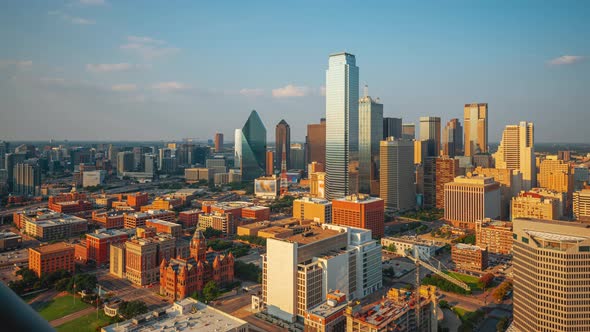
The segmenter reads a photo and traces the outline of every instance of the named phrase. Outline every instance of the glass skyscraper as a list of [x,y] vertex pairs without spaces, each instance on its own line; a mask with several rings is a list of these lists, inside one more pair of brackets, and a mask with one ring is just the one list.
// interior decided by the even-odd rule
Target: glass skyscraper
[[[365,96],[359,100],[359,193],[379,195],[376,185],[378,178],[380,143],[383,137],[383,105],[375,101],[369,96]],[[370,190],[373,184],[374,190]],[[401,118],[400,120],[400,128],[401,126]]]
[[358,129],[359,72],[354,55],[345,53],[330,54],[329,61],[329,67],[326,73],[326,198],[331,199],[343,197],[350,194],[355,186],[351,184],[350,173],[350,166],[358,157]]
[[264,175],[266,171],[266,130],[257,112],[254,109],[240,132],[236,131],[236,157],[239,151],[241,155],[239,156],[241,169],[242,181],[252,181],[257,178]]

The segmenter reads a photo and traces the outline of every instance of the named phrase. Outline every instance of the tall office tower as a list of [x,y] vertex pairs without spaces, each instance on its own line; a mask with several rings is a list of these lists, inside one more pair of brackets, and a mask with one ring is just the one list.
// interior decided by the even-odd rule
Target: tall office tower
[[423,194],[423,206],[426,208],[434,208],[436,205],[436,161],[437,157],[426,157],[423,161],[423,176],[422,180]]
[[224,137],[223,133],[216,133],[215,136],[214,145],[215,143],[215,152],[221,152],[223,148],[224,141]]
[[129,151],[125,151],[123,152],[119,152],[117,155],[117,175],[121,176],[125,172],[132,172],[134,169],[134,156],[133,152]]
[[527,219],[516,219],[513,223],[513,272],[514,276],[513,287],[513,330],[521,332],[530,331],[590,331],[590,318],[589,312],[590,294],[586,289],[590,282],[590,230],[587,225],[577,222],[568,222]]
[[290,160],[290,164],[286,164],[289,169],[298,170],[305,170],[306,166],[305,155],[304,144],[298,143],[292,143],[290,147],[290,151],[291,155]]
[[493,177],[495,181],[499,183],[501,195],[501,220],[508,220],[511,202],[512,197],[518,195],[522,188],[522,174],[517,170],[490,168],[477,167],[471,172],[475,175],[490,177]]
[[440,117],[420,117],[420,140],[427,141],[427,156],[437,157],[440,153],[441,128],[440,123]]
[[540,187],[559,192],[566,193],[566,201],[564,215],[569,216],[571,212],[572,203],[573,187],[574,183],[573,178],[573,172],[569,163],[557,159],[557,156],[553,155],[554,156],[547,156],[547,158],[541,161],[539,168],[538,179],[538,186]]
[[319,124],[308,124],[307,126],[306,145],[305,143],[306,155],[306,161],[310,163],[315,161],[325,166],[326,146],[326,122],[325,118],[322,118]]
[[239,142],[241,153],[241,171],[242,181],[246,182],[250,182],[259,177],[264,175],[266,170],[266,129],[257,112],[253,109],[248,119],[241,130],[241,138]]
[[413,140],[414,150],[414,164],[422,164],[425,159],[427,156],[427,141],[415,140]]
[[381,246],[372,239],[371,231],[357,228],[345,227],[329,224],[322,224],[321,227],[312,226],[305,234],[298,234],[283,238],[268,238],[266,253],[262,257],[262,299],[268,309],[269,314],[291,322],[297,319],[305,319],[305,311],[325,301],[329,291],[338,289],[350,300],[362,299],[378,290],[382,285]]
[[242,143],[241,145],[242,137],[242,130],[240,129],[235,129],[234,136],[234,168],[237,169],[241,169],[242,149]]
[[559,160],[568,161],[572,160],[571,159],[571,151],[567,150],[559,150],[557,155]]
[[326,189],[326,197],[330,199],[339,198],[351,194],[351,183],[349,165],[358,159],[358,131],[359,69],[356,65],[355,55],[346,53],[338,53],[329,56],[329,67],[326,73]]
[[358,189],[360,193],[371,194],[376,192],[370,190],[378,185],[379,155],[379,144],[382,139],[384,122],[383,115],[383,105],[374,100],[368,95],[359,100],[359,182]]
[[443,131],[442,139],[443,149],[443,154],[452,158],[458,155],[462,155],[463,145],[463,129],[459,120],[455,118],[449,121],[445,127]]
[[497,151],[494,155],[496,168],[501,169],[509,169],[518,170],[522,173],[523,181],[522,185],[524,190],[529,190],[536,186],[536,171],[534,147],[534,127],[533,123],[522,122],[518,125],[508,125],[504,130],[500,144]]
[[415,131],[415,125],[414,123],[410,123],[408,124],[402,124],[402,138],[406,140],[413,140],[416,138]]
[[22,163],[26,160],[26,155],[23,153],[6,153],[4,161],[5,161],[4,166],[4,170],[5,168],[7,172],[8,184],[9,189],[10,189],[14,188],[13,183],[13,174],[14,168],[17,164]]
[[445,157],[436,158],[436,164],[435,168],[436,176],[435,183],[436,187],[435,194],[436,208],[440,209],[444,209],[444,188],[446,183],[454,182],[455,177],[459,176],[459,160],[453,158]]
[[573,168],[573,169],[574,190],[579,190],[583,189],[590,179],[589,174],[590,176],[589,168],[588,166],[582,165],[578,165],[574,167]]
[[500,217],[501,211],[501,199],[499,183],[495,181],[493,177],[473,176],[459,176],[452,182],[445,184],[444,191],[444,219],[455,227],[471,229],[475,229],[475,222],[487,218],[496,219]]
[[583,189],[579,191],[574,192],[573,197],[573,215],[576,220],[590,221],[590,188],[586,189]]
[[480,153],[488,153],[488,103],[475,103],[473,104],[465,104],[464,109],[464,133],[465,137],[464,142],[465,156],[471,156]]
[[274,152],[269,150],[269,151],[266,152],[266,175],[269,176],[273,175],[274,173],[274,160],[275,154]]
[[0,141],[0,169],[5,168],[5,155],[10,152],[10,143],[5,141]]
[[154,154],[145,154],[144,157],[144,161],[143,166],[144,164],[143,172],[148,173],[154,174],[156,170],[157,166],[156,159],[156,155]]
[[413,154],[414,145],[412,141],[402,140],[396,140],[392,137],[389,137],[385,140],[380,142],[380,160],[381,164],[380,175],[380,198],[384,200],[385,208],[401,211],[409,210],[415,208],[416,202],[416,187],[414,181],[414,175],[415,169],[413,161]]
[[384,117],[383,120],[383,134],[382,138],[385,140],[389,137],[394,137],[398,139],[402,138],[402,118]]
[[275,134],[275,153],[276,159],[274,163],[274,169],[281,170],[282,161],[281,159],[283,154],[282,154],[284,147],[286,150],[286,161],[288,166],[291,165],[291,143],[290,136],[291,136],[289,124],[283,119],[276,125]]
[[41,178],[41,171],[37,164],[30,163],[19,163],[14,166],[13,173],[13,192],[19,195],[31,195],[35,196],[40,194]]

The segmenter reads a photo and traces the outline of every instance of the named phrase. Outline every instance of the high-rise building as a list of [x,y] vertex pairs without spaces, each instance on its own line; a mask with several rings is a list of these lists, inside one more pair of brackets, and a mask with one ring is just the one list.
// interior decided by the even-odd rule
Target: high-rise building
[[269,150],[270,151],[266,151],[266,175],[268,176],[272,176],[274,173],[274,166],[275,166],[274,162],[275,154],[274,152]]
[[522,174],[523,182],[521,187],[525,190],[529,190],[536,186],[536,171],[534,147],[534,124],[521,121],[519,125],[507,125],[503,133],[502,140],[494,156],[496,168],[501,169],[506,169],[519,170]]
[[320,227],[313,227],[307,232],[280,239],[268,237],[266,254],[263,255],[262,284],[262,297],[270,314],[284,320],[293,321],[298,317],[304,319],[306,311],[325,301],[330,290],[339,290],[350,300],[360,299],[374,292],[382,286],[381,246],[371,239],[371,231],[357,228],[324,224]]
[[459,176],[452,182],[445,184],[444,199],[445,203],[444,208],[444,219],[452,224],[456,227],[475,229],[475,222],[486,218],[495,219],[499,218],[500,214],[500,194],[499,183],[490,177],[476,176],[469,177],[463,176]]
[[427,141],[415,140],[413,140],[414,148],[414,164],[422,164],[425,159],[427,156]]
[[410,124],[403,123],[402,126],[402,138],[408,140],[412,140],[416,139],[415,130],[415,124],[413,123],[408,123]]
[[[289,164],[286,164],[289,169],[304,170],[306,165],[305,162],[305,156],[304,145],[300,143],[292,143],[290,146],[290,153],[291,155]],[[278,155],[276,159],[281,159]]]
[[538,186],[544,188],[560,192],[566,193],[567,197],[566,208],[566,214],[571,209],[571,199],[573,192],[573,172],[569,163],[557,159],[556,156],[547,156],[547,158],[541,161],[538,176]]
[[436,177],[437,173],[436,168],[437,162],[436,164],[437,157],[426,157],[423,161],[423,175],[422,179],[423,197],[423,206],[426,208],[432,208],[436,207]]
[[[241,165],[241,171],[242,181],[246,182],[250,182],[259,177],[264,175],[266,171],[266,152],[267,148],[266,143],[266,130],[257,112],[253,110],[245,124],[241,130],[241,139],[235,144],[239,144],[241,153],[240,161]],[[238,151],[237,146],[235,151]]]
[[375,187],[378,182],[379,158],[379,144],[382,139],[384,122],[383,115],[383,105],[369,96],[365,96],[359,100],[359,135],[358,139],[359,145],[359,182],[358,186],[359,192],[367,194],[376,193],[371,191],[371,186]]
[[326,197],[330,199],[339,198],[351,194],[350,164],[358,158],[358,131],[359,69],[356,65],[355,55],[347,53],[330,54],[329,67],[326,73],[326,189]]
[[432,156],[436,157],[440,154],[441,140],[441,128],[440,117],[420,117],[420,140],[427,142],[427,156]]
[[234,136],[234,168],[237,169],[241,169],[242,149],[242,130],[240,129],[235,129]]
[[450,120],[444,128],[442,136],[442,146],[443,154],[452,158],[459,155],[463,154],[463,130],[460,121],[456,118]]
[[117,155],[117,174],[118,176],[122,176],[124,172],[132,172],[134,169],[134,155],[132,151],[125,151],[123,152],[119,152]]
[[402,118],[384,117],[383,120],[383,132],[382,139],[384,140],[388,138],[386,137],[394,137],[397,139],[401,139],[402,137]]
[[215,147],[215,152],[221,152],[223,148],[224,141],[224,137],[223,133],[216,133],[215,136],[215,143],[214,141]]
[[281,157],[283,154],[283,149],[285,149],[286,155],[286,159],[287,165],[291,165],[291,141],[290,136],[291,136],[289,124],[283,119],[276,125],[275,132],[275,155],[276,157],[274,163],[274,169],[279,170],[281,169]]
[[19,163],[14,166],[13,171],[13,179],[12,177],[13,191],[14,193],[20,195],[31,195],[35,196],[40,194],[41,178],[41,171],[38,165],[31,163]]
[[579,190],[573,193],[573,215],[576,220],[586,221],[590,221],[590,188],[586,189]]
[[545,197],[539,194],[532,192],[527,192],[523,191],[517,196],[512,198],[511,203],[511,211],[510,216],[512,220],[520,218],[529,218],[549,220],[554,220],[559,218],[560,214],[560,202],[555,198],[549,197]]
[[488,152],[488,103],[474,103],[472,104],[465,104],[464,109],[464,135],[465,137],[464,142],[465,156],[471,156],[480,153],[484,153]]
[[384,236],[384,203],[383,199],[364,195],[350,195],[343,198],[332,200],[332,223],[338,225],[369,229],[375,237],[380,237]]
[[308,163],[315,162],[325,165],[326,147],[326,122],[325,118],[322,118],[319,124],[307,124],[306,147],[305,145],[306,153],[306,159]]
[[526,219],[515,219],[513,223],[513,318],[512,328],[516,331],[590,331],[590,320],[587,303],[590,303],[590,292],[583,291],[590,282],[590,230],[587,224],[576,222],[567,222]]
[[436,158],[435,173],[436,171],[435,182],[436,189],[435,192],[435,196],[436,208],[440,209],[444,209],[444,192],[445,184],[449,183],[454,181],[455,177],[459,176],[459,162],[457,159],[446,157]]
[[510,206],[512,197],[517,196],[522,189],[522,175],[519,170],[504,169],[490,168],[476,167],[471,174],[489,177],[493,177],[495,181],[499,183],[501,194],[501,220],[508,220],[509,216]]
[[392,137],[388,137],[387,139],[380,142],[380,159],[381,163],[380,186],[380,197],[384,202],[385,208],[401,211],[409,210],[415,208],[416,198],[414,179],[415,168],[413,163],[414,145],[412,141],[402,140],[397,140]]

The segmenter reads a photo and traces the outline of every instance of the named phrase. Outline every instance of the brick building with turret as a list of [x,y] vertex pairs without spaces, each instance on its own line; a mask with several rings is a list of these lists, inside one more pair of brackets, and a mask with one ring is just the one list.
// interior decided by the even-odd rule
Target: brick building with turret
[[234,257],[231,252],[226,255],[215,254],[208,250],[206,240],[202,232],[197,229],[194,234],[190,244],[190,257],[185,259],[181,258],[173,258],[169,260],[163,259],[160,265],[160,293],[172,302],[178,300],[191,296],[193,293],[202,291],[206,283],[210,281],[214,281],[219,285],[233,282],[234,278]]

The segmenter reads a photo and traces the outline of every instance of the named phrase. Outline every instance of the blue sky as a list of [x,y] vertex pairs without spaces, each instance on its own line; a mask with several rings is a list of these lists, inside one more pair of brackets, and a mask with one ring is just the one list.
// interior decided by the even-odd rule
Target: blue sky
[[523,120],[535,122],[537,142],[588,142],[590,114],[590,20],[590,3],[583,1],[363,1],[301,1],[297,2],[265,1],[152,1],[75,0],[69,1],[0,1],[0,139],[86,139],[90,140],[210,138],[218,130],[230,138],[234,129],[242,126],[252,109],[257,109],[267,128],[269,140],[274,140],[274,125],[283,118],[291,125],[293,140],[304,140],[306,124],[317,122],[325,113],[325,102],[322,94],[329,53],[347,51],[356,55],[362,84],[368,84],[370,95],[382,98],[385,116],[403,117],[404,122],[417,122],[419,116],[440,116],[443,122],[462,115],[463,103],[489,102],[491,142],[499,141],[503,126]]

